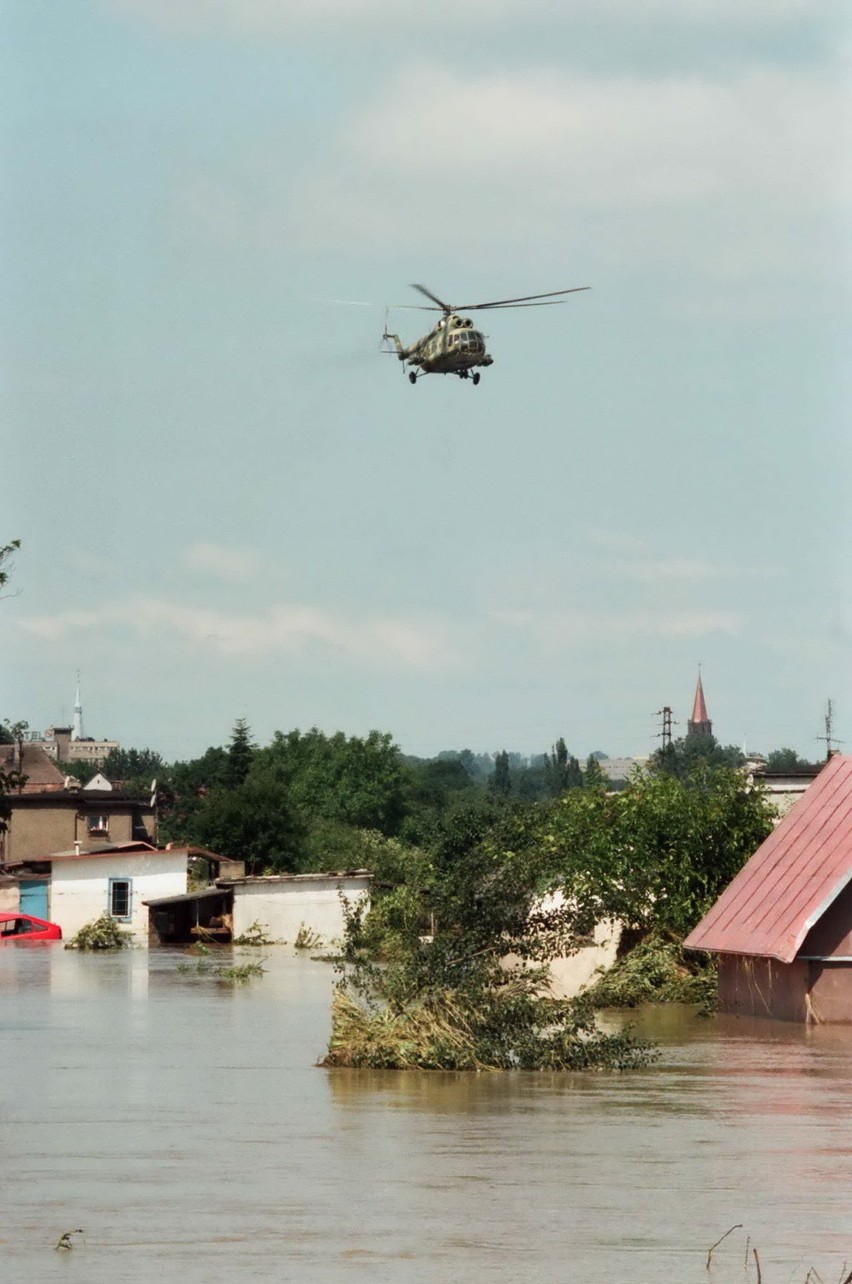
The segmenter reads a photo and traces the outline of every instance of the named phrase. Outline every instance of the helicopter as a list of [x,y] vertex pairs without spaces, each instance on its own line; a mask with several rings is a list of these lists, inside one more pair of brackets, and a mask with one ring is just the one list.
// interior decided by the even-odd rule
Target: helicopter
[[461,316],[460,312],[521,307],[551,306],[568,301],[560,296],[591,289],[586,286],[521,297],[467,305],[449,305],[423,285],[414,283],[411,287],[430,300],[431,305],[404,305],[419,309],[442,312],[442,316],[430,332],[406,348],[398,335],[388,331],[386,323],[382,339],[383,349],[409,365],[408,378],[412,385],[426,373],[454,374],[463,379],[470,378],[475,386],[480,382],[480,371],[475,367],[487,367],[493,364],[493,359],[486,350],[484,334],[473,327],[472,319]]

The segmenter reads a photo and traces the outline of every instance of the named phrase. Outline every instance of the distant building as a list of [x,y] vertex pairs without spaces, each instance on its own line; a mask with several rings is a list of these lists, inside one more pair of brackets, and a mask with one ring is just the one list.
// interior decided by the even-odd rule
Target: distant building
[[51,726],[45,729],[41,737],[33,737],[32,743],[36,743],[55,761],[84,763],[90,766],[101,767],[108,756],[114,750],[118,750],[121,746],[119,742],[107,739],[96,739],[84,736],[84,727],[79,675],[78,675],[75,698],[73,722],[70,726]]
[[606,780],[611,783],[626,783],[637,769],[641,769],[647,766],[649,760],[647,756],[627,757],[602,758],[598,759],[599,766]]
[[778,821],[782,819],[796,802],[803,796],[822,768],[818,765],[786,771],[767,770],[765,764],[755,766],[749,761],[746,768],[752,780],[761,784],[768,801],[775,813]]

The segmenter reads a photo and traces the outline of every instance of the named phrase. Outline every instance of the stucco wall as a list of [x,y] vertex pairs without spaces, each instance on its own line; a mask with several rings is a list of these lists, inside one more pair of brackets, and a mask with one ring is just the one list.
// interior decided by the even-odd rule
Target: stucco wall
[[610,920],[604,920],[595,927],[593,938],[594,943],[579,949],[575,954],[562,958],[553,959],[549,964],[551,994],[556,998],[573,998],[598,980],[601,970],[606,971],[616,963],[618,945],[621,933],[621,923]]
[[77,805],[36,806],[16,805],[13,800],[8,832],[5,837],[4,849],[6,863],[42,856],[51,852],[72,848],[76,837]]
[[149,899],[183,894],[187,888],[186,852],[157,852],[121,854],[53,862],[50,892],[49,918],[61,926],[64,939],[69,939],[83,926],[108,911],[109,879],[114,878],[131,880],[131,920],[120,925],[131,931],[140,943],[148,942],[148,910],[141,902]]
[[[152,841],[154,827],[150,810],[131,801],[87,798],[82,794],[70,798],[66,795],[57,795],[46,801],[33,801],[27,797],[10,799],[12,811],[8,832],[4,838],[4,861],[9,862],[43,858],[52,853],[72,849],[78,840],[85,851],[107,842],[117,844],[147,837]],[[89,825],[91,818],[102,814],[108,818],[107,832],[90,833]]]
[[234,884],[233,929],[235,938],[245,934],[254,923],[261,924],[267,935],[293,945],[301,927],[310,931],[326,945],[340,940],[344,933],[344,918],[340,898],[341,892],[350,904],[369,897],[370,879],[366,876],[331,878],[325,877],[296,876],[251,879]]

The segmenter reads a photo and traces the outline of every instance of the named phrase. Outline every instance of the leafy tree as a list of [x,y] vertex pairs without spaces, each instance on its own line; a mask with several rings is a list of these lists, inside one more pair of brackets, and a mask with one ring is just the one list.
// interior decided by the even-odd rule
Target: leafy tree
[[769,753],[766,760],[766,769],[770,771],[797,771],[813,769],[814,764],[805,759],[799,757],[798,753],[793,749],[784,747]]
[[596,1028],[591,1010],[583,1004],[545,998],[543,965],[555,950],[566,948],[559,909],[545,914],[535,903],[535,891],[514,857],[516,812],[503,806],[503,827],[495,833],[478,813],[459,814],[429,857],[412,860],[408,881],[382,904],[389,946],[380,965],[371,959],[370,918],[361,910],[350,911],[344,953],[344,981],[334,1000],[332,1039],[325,1064],[453,1069],[583,1069],[601,1065],[623,1068],[645,1063],[650,1055],[648,1047],[628,1034],[605,1034]]
[[667,747],[657,750],[652,757],[649,765],[651,769],[685,780],[701,767],[724,767],[733,768],[742,766],[745,761],[744,754],[735,746],[722,747],[711,733],[694,733],[673,742]]
[[739,769],[699,767],[687,781],[658,771],[634,778],[616,795],[588,789],[568,792],[542,817],[527,850],[530,878],[538,877],[544,886],[562,886],[576,907],[578,930],[588,930],[603,918],[617,918],[627,927],[644,933],[655,929],[685,937],[772,829],[772,815],[761,789],[750,787]]
[[305,733],[295,730],[285,734],[276,732],[270,745],[257,751],[252,771],[269,771],[289,788],[292,807],[305,819],[317,817],[379,832],[391,837],[398,832],[405,812],[405,780],[401,755],[389,734],[372,731],[365,738],[347,737],[341,732],[329,737],[314,728]]
[[4,765],[0,767],[0,837],[8,830],[8,822],[11,815],[11,807],[8,801],[9,795],[21,791],[27,779],[26,775],[14,768]]
[[0,546],[0,590],[5,587],[14,569],[12,559],[15,553],[20,549],[21,545],[20,540],[16,539],[4,546]]
[[485,792],[466,768],[460,755],[445,754],[431,760],[408,759],[406,763],[406,780],[404,804],[404,816],[398,835],[407,842],[417,844],[428,842],[442,816],[466,805],[473,805],[478,795]]
[[211,746],[199,758],[173,764],[168,770],[168,778],[172,788],[177,795],[203,795],[218,786],[226,786],[229,764],[227,751],[222,747]]
[[588,757],[583,775],[583,787],[589,789],[606,789],[608,786],[608,780],[600,764],[600,759],[593,754]]
[[437,756],[437,761],[456,761],[460,763],[471,780],[485,785],[491,774],[493,767],[493,760],[490,754],[476,753],[467,748],[460,751],[452,750],[443,750]]
[[216,787],[188,819],[184,839],[231,858],[246,860],[247,868],[255,872],[293,872],[301,869],[305,851],[306,827],[291,807],[287,787],[268,775],[250,778],[234,789]]
[[232,788],[240,786],[246,779],[250,772],[256,749],[251,740],[251,730],[245,719],[239,718],[234,725],[231,735],[228,748],[228,764],[227,777],[228,785]]
[[564,738],[560,737],[554,746],[551,754],[545,756],[545,773],[550,796],[554,798],[558,797],[567,790],[582,785],[582,773],[577,759],[569,754]]
[[502,798],[507,798],[511,792],[511,781],[509,759],[509,754],[504,750],[495,754],[494,761],[494,769],[489,784],[490,790],[495,797]]
[[161,839],[179,842],[193,842],[193,821],[213,790],[226,787],[228,772],[228,753],[223,747],[210,747],[199,758],[181,763],[175,763],[166,769],[164,782],[157,794],[163,807],[159,827]]
[[[103,775],[113,784],[119,783],[131,792],[146,793],[155,779],[161,780],[165,772],[165,765],[159,753],[147,748],[139,750],[131,748],[127,749],[118,748],[110,751],[100,769]],[[75,764],[78,768],[77,775],[82,764]]]

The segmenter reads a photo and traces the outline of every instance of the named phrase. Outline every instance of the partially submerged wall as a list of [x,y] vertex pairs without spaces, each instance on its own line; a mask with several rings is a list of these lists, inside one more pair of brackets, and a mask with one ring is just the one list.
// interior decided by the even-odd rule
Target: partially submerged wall
[[807,1018],[808,964],[800,959],[786,965],[774,959],[727,954],[720,954],[719,959],[719,1005],[721,1010],[744,1016],[770,1017],[781,1020],[804,1022]]
[[148,911],[143,902],[150,899],[180,894],[186,891],[186,852],[151,851],[147,852],[73,858],[53,861],[50,894],[50,918],[61,926],[64,938],[71,939],[81,927],[110,911],[109,888],[111,878],[129,882],[129,917],[120,921],[125,930],[130,930],[140,944],[148,941]]
[[798,958],[788,965],[773,959],[728,954],[719,956],[719,1002],[722,1010],[745,1016],[768,1017],[783,1021],[827,1023],[852,1023],[852,960],[822,960]]
[[350,905],[369,898],[372,875],[364,873],[333,875],[324,874],[256,877],[234,882],[233,929],[235,938],[242,936],[256,923],[260,924],[267,936],[292,945],[302,930],[311,933],[317,944],[329,945],[342,940],[345,930],[345,919],[341,895]]

